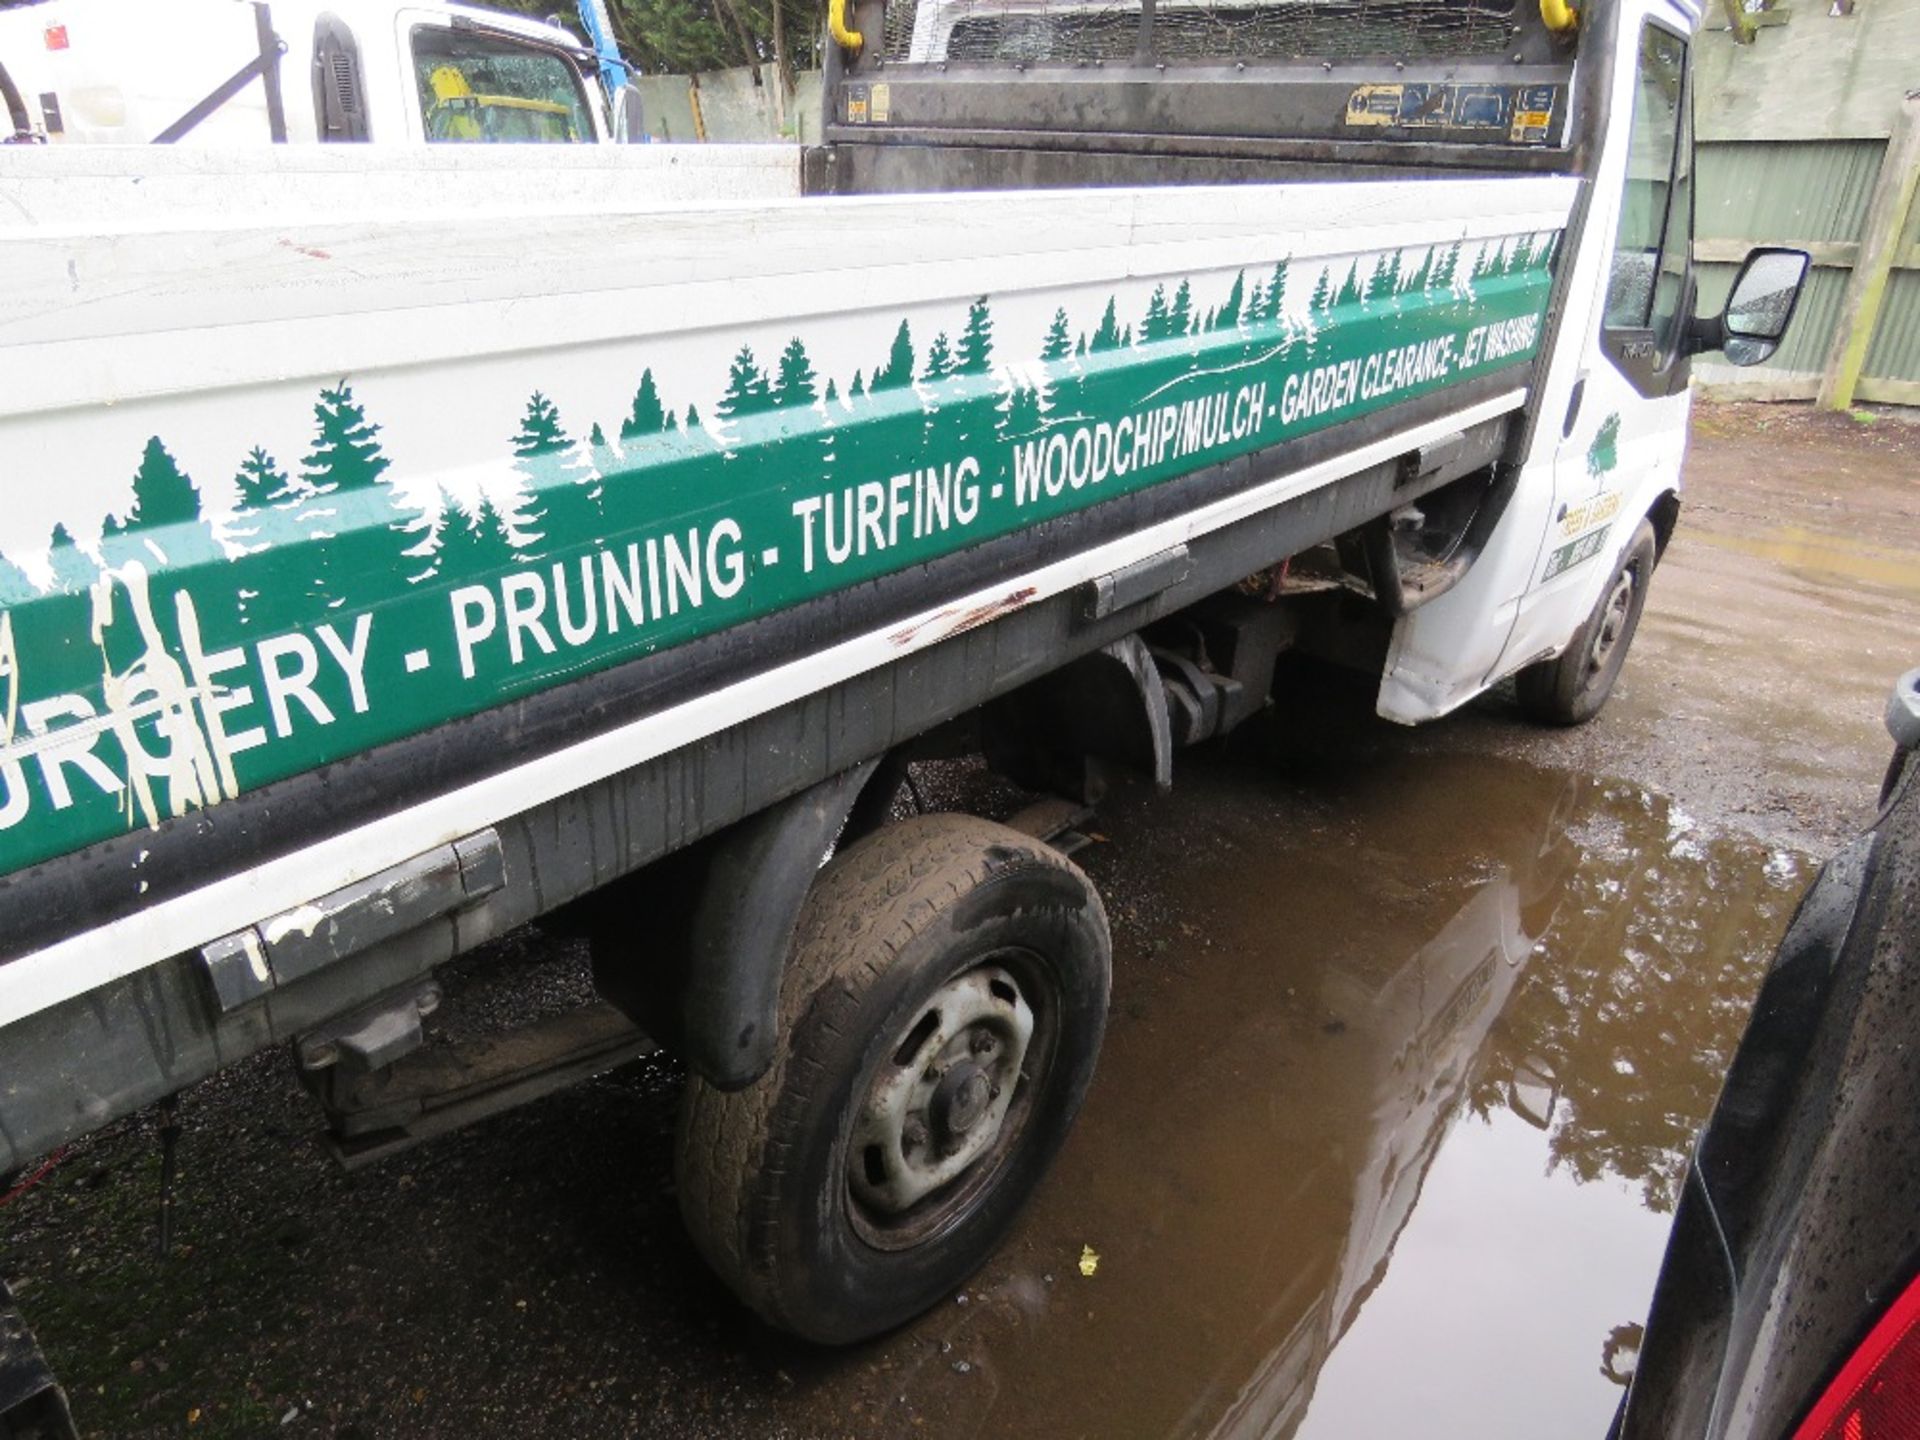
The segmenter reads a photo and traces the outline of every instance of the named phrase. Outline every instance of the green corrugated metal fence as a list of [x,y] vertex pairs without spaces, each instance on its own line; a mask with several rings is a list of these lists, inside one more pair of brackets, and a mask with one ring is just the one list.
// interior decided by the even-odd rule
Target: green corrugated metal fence
[[[1815,398],[1837,357],[1838,343],[1854,319],[1848,288],[1864,242],[1874,197],[1897,178],[1883,173],[1904,115],[1904,94],[1920,80],[1920,0],[1856,0],[1852,14],[1833,15],[1824,0],[1799,0],[1782,23],[1761,28],[1751,45],[1737,45],[1726,28],[1708,29],[1697,39],[1696,247],[1701,309],[1710,313],[1722,303],[1741,258],[1753,244],[1784,244],[1809,249],[1815,263],[1790,335],[1767,365],[1742,370],[1713,362],[1696,366],[1697,377],[1714,393],[1755,398]],[[1859,400],[1920,405],[1920,205],[1907,215],[1853,394]]]

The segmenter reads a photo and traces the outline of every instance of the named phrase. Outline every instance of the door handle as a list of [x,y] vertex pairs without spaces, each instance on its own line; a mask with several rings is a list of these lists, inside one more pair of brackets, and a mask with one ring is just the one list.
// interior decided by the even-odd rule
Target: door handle
[[1583,375],[1578,378],[1571,390],[1568,408],[1563,424],[1563,439],[1569,439],[1575,428],[1583,400],[1587,377]]

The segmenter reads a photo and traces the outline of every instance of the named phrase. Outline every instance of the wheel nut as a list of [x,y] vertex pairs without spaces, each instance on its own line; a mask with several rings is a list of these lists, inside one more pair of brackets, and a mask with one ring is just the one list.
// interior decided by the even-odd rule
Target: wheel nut
[[975,1033],[970,1042],[970,1051],[976,1055],[984,1055],[992,1052],[996,1047],[996,1040],[991,1032],[983,1030]]
[[902,1138],[902,1152],[925,1148],[929,1142],[929,1134],[925,1125],[916,1119],[908,1123],[904,1128]]

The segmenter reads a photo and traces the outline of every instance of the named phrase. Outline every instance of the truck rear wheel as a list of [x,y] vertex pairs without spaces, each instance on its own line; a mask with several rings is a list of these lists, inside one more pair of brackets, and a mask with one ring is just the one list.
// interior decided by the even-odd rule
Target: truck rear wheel
[[927,815],[893,825],[852,846],[823,870],[806,902],[782,986],[780,1042],[772,1071],[749,1089],[727,1094],[693,1078],[682,1111],[677,1154],[680,1203],[687,1229],[706,1259],[744,1301],[776,1326],[820,1342],[845,1343],[891,1328],[935,1303],[987,1259],[1066,1137],[1091,1078],[1104,1029],[1110,979],[1110,939],[1104,908],[1083,872],[1044,844],[1000,825],[961,815]]
[[1605,704],[1623,666],[1644,607],[1657,556],[1657,540],[1650,522],[1642,520],[1588,619],[1559,657],[1526,667],[1516,674],[1516,694],[1522,710],[1532,719],[1547,724],[1575,726],[1593,718]]

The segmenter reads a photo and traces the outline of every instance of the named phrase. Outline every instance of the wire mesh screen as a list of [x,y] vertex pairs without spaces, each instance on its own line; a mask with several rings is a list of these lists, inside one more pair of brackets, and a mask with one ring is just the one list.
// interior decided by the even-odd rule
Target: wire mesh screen
[[1157,0],[1149,14],[1140,0],[889,0],[884,15],[884,56],[890,62],[958,61],[1015,64],[1071,64],[1094,61],[1171,60],[1230,62],[1257,59],[1432,58],[1490,56],[1504,52],[1513,33],[1517,0],[1269,0],[1265,3],[1216,3],[1212,0]]

